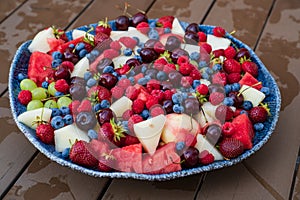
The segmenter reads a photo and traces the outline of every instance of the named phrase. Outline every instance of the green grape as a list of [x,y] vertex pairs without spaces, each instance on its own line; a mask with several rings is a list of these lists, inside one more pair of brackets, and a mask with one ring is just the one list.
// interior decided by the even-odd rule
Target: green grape
[[51,96],[55,96],[55,94],[57,90],[55,88],[55,82],[51,82],[53,83],[50,83],[48,87],[48,91]]
[[37,88],[36,88],[31,91],[32,93],[32,99],[35,100],[39,100],[46,99],[47,97],[47,90],[43,88],[39,87]]
[[61,97],[57,100],[57,104],[58,108],[60,108],[64,106],[68,107],[69,105],[72,101],[72,99],[68,97],[64,96],[62,97]]
[[32,110],[39,109],[37,108],[42,108],[43,107],[43,103],[39,100],[33,100],[29,102],[27,106],[27,111]]
[[47,108],[58,108],[57,104],[55,100],[48,100],[44,103],[44,107]]
[[35,82],[33,80],[29,79],[24,79],[20,82],[20,86],[21,90],[27,90],[31,91],[36,88],[37,88],[37,86]]

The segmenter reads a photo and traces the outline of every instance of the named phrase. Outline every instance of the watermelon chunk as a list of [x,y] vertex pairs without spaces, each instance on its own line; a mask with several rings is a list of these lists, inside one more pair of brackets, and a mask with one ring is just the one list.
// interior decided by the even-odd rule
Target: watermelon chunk
[[32,54],[29,61],[28,72],[28,77],[35,82],[39,86],[41,86],[42,82],[46,80],[46,78],[50,80],[52,79],[54,75],[54,71],[51,66],[52,58],[51,56],[45,53],[36,51],[32,53]]
[[[242,78],[239,82],[239,83],[242,87],[242,85],[247,85],[252,87],[258,90],[260,90],[262,88],[262,84],[258,84],[259,82],[256,78],[251,75],[250,73],[246,72]],[[256,84],[258,85],[255,85]],[[253,86],[254,85],[256,86]]]
[[241,141],[243,144],[245,149],[250,149],[254,146],[253,145],[252,141],[255,135],[252,124],[250,120],[247,115],[248,114],[243,114],[239,115],[235,118],[234,118],[232,122],[236,128],[237,131],[231,136]]
[[119,148],[113,150],[112,155],[115,157],[117,165],[115,169],[123,172],[131,172],[142,173],[142,144],[140,143],[136,144],[135,144]]
[[180,159],[179,155],[175,152],[175,142],[170,142],[158,149],[153,156],[147,155],[143,158],[143,173],[148,174],[155,174],[168,173],[177,171],[181,170]]
[[105,153],[109,154],[109,149],[108,144],[99,140],[94,139],[92,140],[88,143],[87,143],[86,147],[93,156],[99,160],[102,156]]

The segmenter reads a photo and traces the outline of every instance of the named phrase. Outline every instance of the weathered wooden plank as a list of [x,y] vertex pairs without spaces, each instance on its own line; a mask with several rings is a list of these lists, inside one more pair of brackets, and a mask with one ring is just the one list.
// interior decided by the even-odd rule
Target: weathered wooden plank
[[258,175],[273,187],[283,199],[287,199],[289,195],[291,185],[300,142],[299,131],[300,126],[299,121],[299,107],[300,97],[299,93],[300,71],[299,67],[300,63],[299,47],[300,43],[299,37],[300,27],[300,2],[296,0],[287,1],[279,0],[275,3],[273,11],[267,24],[257,48],[257,53],[275,78],[280,88],[282,99],[282,107],[278,124],[274,133],[270,141],[254,156],[247,161],[247,165],[253,169]]
[[[78,27],[84,25],[99,22],[97,21],[104,20],[107,16],[108,20],[112,20],[119,16],[123,14],[123,10],[125,1],[123,0],[114,0],[112,1],[101,0],[97,1],[94,1],[88,9],[86,9],[84,13],[74,22],[70,28],[70,29]],[[132,14],[132,15],[138,12],[136,8],[146,11],[153,1],[153,0],[149,1],[145,0],[133,1],[135,0],[129,0],[125,2],[127,2],[131,5],[128,9],[128,13]],[[116,8],[119,7],[120,9]]]
[[136,180],[116,179],[113,180],[103,198],[101,198],[105,200],[112,199],[143,199],[147,200],[168,199],[193,199],[198,183],[202,176],[198,175],[193,175],[195,176],[191,176],[173,180],[162,182],[153,182]]
[[27,0],[19,0],[13,1],[7,0],[3,0],[1,1],[0,2],[0,23],[3,20],[9,15],[23,3]]
[[206,24],[213,25],[222,26],[229,32],[236,30],[236,34],[234,36],[241,40],[245,43],[252,47],[255,45],[263,26],[273,2],[273,0],[262,0],[258,1],[244,0],[218,0],[215,4],[211,10],[204,23]]
[[228,200],[237,200],[241,199],[246,200],[253,200],[251,199],[260,200],[270,200],[275,198],[255,179],[242,164],[237,164],[237,165],[224,169],[213,171],[208,173],[200,190],[197,197],[198,200],[217,200],[221,199]]
[[91,0],[60,1],[50,0],[52,1],[33,0],[28,1],[8,18],[4,22],[0,24],[0,61],[1,65],[0,84],[0,94],[7,88],[7,80],[10,64],[13,57],[19,45],[23,42],[28,39],[32,39],[35,34],[40,30],[51,25],[55,25],[62,28],[69,24],[78,14]]
[[101,191],[104,187],[108,179],[102,178],[98,178],[92,177],[59,165],[55,162],[51,162],[50,160],[40,153],[33,161],[22,175],[4,198],[7,200],[12,199],[16,200],[23,199],[43,199],[54,199],[58,200],[62,199],[75,199],[81,200],[90,199],[88,200],[96,199]]
[[7,93],[6,95],[0,98],[0,126],[2,130],[0,136],[0,196],[8,187],[20,171],[36,151],[34,147],[29,142],[19,130],[15,124],[10,110],[9,101]]
[[[300,198],[300,166],[298,166],[298,170],[296,178],[295,176],[295,181],[294,188],[292,188],[292,199],[299,200]],[[299,160],[299,157],[298,158]]]

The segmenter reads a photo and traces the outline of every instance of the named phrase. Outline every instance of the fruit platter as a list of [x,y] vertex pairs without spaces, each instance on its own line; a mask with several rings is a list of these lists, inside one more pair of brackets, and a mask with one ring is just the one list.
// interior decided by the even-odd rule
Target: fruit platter
[[219,169],[239,163],[257,151],[267,142],[274,130],[279,116],[281,101],[279,89],[274,79],[252,49],[234,37],[232,33],[226,32],[222,27],[183,22],[172,16],[164,16],[157,19],[149,19],[145,13],[139,12],[132,16],[122,15],[111,21],[105,20],[68,31],[64,31],[53,26],[47,27],[36,34],[32,40],[24,42],[17,51],[11,65],[9,80],[9,96],[14,119],[19,128],[33,145],[50,159],[70,168],[95,177],[130,178],[146,180],[167,180]]

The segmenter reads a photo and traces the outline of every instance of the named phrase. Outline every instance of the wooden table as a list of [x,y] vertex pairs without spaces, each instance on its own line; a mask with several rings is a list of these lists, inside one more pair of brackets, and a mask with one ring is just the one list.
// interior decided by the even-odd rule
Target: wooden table
[[227,31],[236,30],[235,36],[254,49],[276,80],[280,88],[282,96],[282,107],[279,120],[276,129],[268,143],[257,153],[241,163],[224,169],[164,182],[151,182],[134,180],[101,178],[91,177],[61,166],[48,159],[34,148],[19,130],[13,121],[10,109],[7,86],[9,69],[12,58],[18,46],[23,42],[33,37],[40,29],[53,25],[68,30],[85,24],[94,23],[106,17],[113,19],[123,13],[114,6],[124,4],[123,0],[75,0],[71,1],[63,0],[58,1],[54,0],[45,1],[41,0],[1,0],[0,5],[0,123],[1,130],[0,139],[0,199],[24,199],[28,200],[39,199],[196,199],[200,200],[207,199],[211,200],[218,199],[300,199],[300,189],[299,157],[300,131],[299,115],[300,97],[299,93],[300,69],[300,0],[294,0],[191,0],[187,1],[169,0],[130,0],[129,3],[147,12],[148,18],[155,18],[164,15],[173,15],[184,21],[223,26]]

